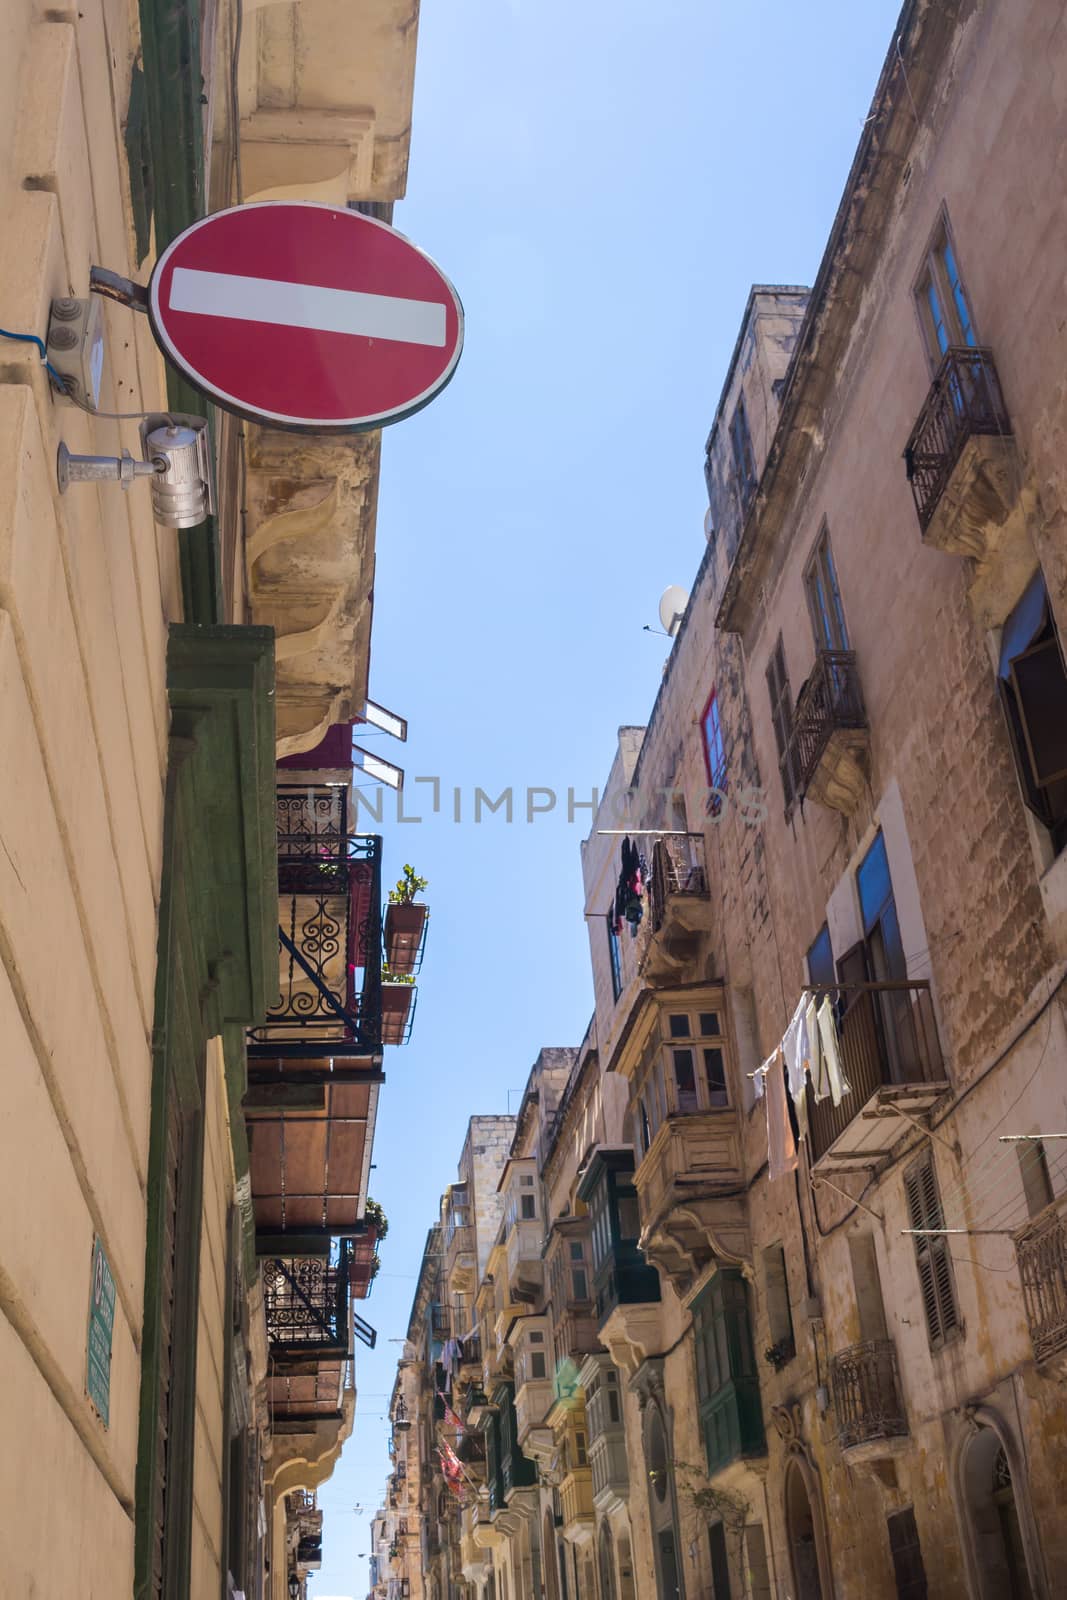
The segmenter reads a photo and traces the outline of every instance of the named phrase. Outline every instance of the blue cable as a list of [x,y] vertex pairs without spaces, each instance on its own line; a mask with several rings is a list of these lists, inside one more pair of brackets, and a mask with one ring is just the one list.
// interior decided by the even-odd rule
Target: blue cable
[[40,337],[32,334],[21,334],[0,328],[0,336],[15,341],[32,343],[37,346],[43,363],[47,371],[62,393],[67,394],[66,385],[60,375],[47,359],[45,343]]

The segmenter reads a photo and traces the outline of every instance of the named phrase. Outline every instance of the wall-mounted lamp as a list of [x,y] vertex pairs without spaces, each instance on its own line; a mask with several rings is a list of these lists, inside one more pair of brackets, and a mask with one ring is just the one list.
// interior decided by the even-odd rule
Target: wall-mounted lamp
[[146,415],[140,426],[143,460],[135,460],[127,450],[119,457],[73,455],[62,442],[58,450],[57,475],[62,494],[75,482],[119,482],[125,490],[137,477],[150,479],[154,520],[169,528],[195,527],[214,511],[207,423],[203,418],[179,414]]

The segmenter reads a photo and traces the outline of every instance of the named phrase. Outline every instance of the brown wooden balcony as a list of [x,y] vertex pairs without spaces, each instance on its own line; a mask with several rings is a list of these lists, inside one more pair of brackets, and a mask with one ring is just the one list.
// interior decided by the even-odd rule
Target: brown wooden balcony
[[1067,1195],[1062,1195],[1015,1235],[1016,1254],[1022,1284],[1024,1304],[1035,1359],[1039,1364],[1053,1362],[1067,1365]]
[[634,1179],[639,1199],[641,1226],[641,1248],[647,1260],[670,1280],[678,1293],[684,1294],[714,1258],[747,1259],[751,1250],[746,1201],[737,1194],[743,1183],[738,1125],[735,1110],[724,1109],[667,1115],[637,1167]]
[[908,1435],[908,1426],[900,1391],[895,1346],[891,1339],[876,1339],[857,1343],[833,1355],[830,1364],[834,1407],[838,1430],[838,1442],[843,1450],[852,1450],[859,1446],[875,1447],[878,1443]]
[[786,793],[794,793],[799,800],[809,799],[850,815],[864,794],[869,738],[855,655],[853,651],[819,650],[811,673],[799,693],[793,717],[792,734],[781,763],[788,764],[792,783],[784,785]]
[[924,542],[951,553],[985,559],[1019,501],[1020,472],[1016,449],[991,350],[983,348],[950,347],[945,354],[903,454]]
[[592,1475],[591,1468],[573,1467],[562,1481],[560,1490],[563,1536],[569,1540],[575,1540],[592,1529],[594,1518]]
[[702,936],[710,931],[712,924],[703,834],[668,834],[656,839],[652,845],[648,890],[648,914],[639,961],[642,974],[651,979],[678,978],[698,960]]
[[839,1043],[842,1069],[850,1090],[836,1107],[829,1096],[816,1103],[810,1081],[806,1090],[811,1159],[839,1166],[869,1167],[888,1155],[905,1132],[949,1089],[941,1054],[929,982],[888,981],[819,989],[818,994],[830,996],[839,1020]]

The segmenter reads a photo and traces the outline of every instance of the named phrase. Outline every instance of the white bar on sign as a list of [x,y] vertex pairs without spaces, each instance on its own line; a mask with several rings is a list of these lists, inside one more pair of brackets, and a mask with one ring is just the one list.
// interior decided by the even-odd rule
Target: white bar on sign
[[171,278],[169,308],[173,311],[375,338],[443,348],[446,340],[446,306],[442,303],[319,287],[269,279],[175,267]]

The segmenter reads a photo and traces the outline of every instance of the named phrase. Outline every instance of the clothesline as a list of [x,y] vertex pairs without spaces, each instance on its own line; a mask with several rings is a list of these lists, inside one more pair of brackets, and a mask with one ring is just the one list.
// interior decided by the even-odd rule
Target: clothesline
[[797,1148],[786,1100],[786,1083],[794,1106],[800,1139],[808,1137],[807,1110],[807,1088],[810,1080],[815,1103],[830,1097],[835,1107],[852,1091],[842,1071],[836,1016],[825,986],[809,985],[805,987],[786,1031],[770,1056],[751,1075],[757,1096],[764,1098],[767,1124],[769,1177],[772,1182],[797,1167]]

